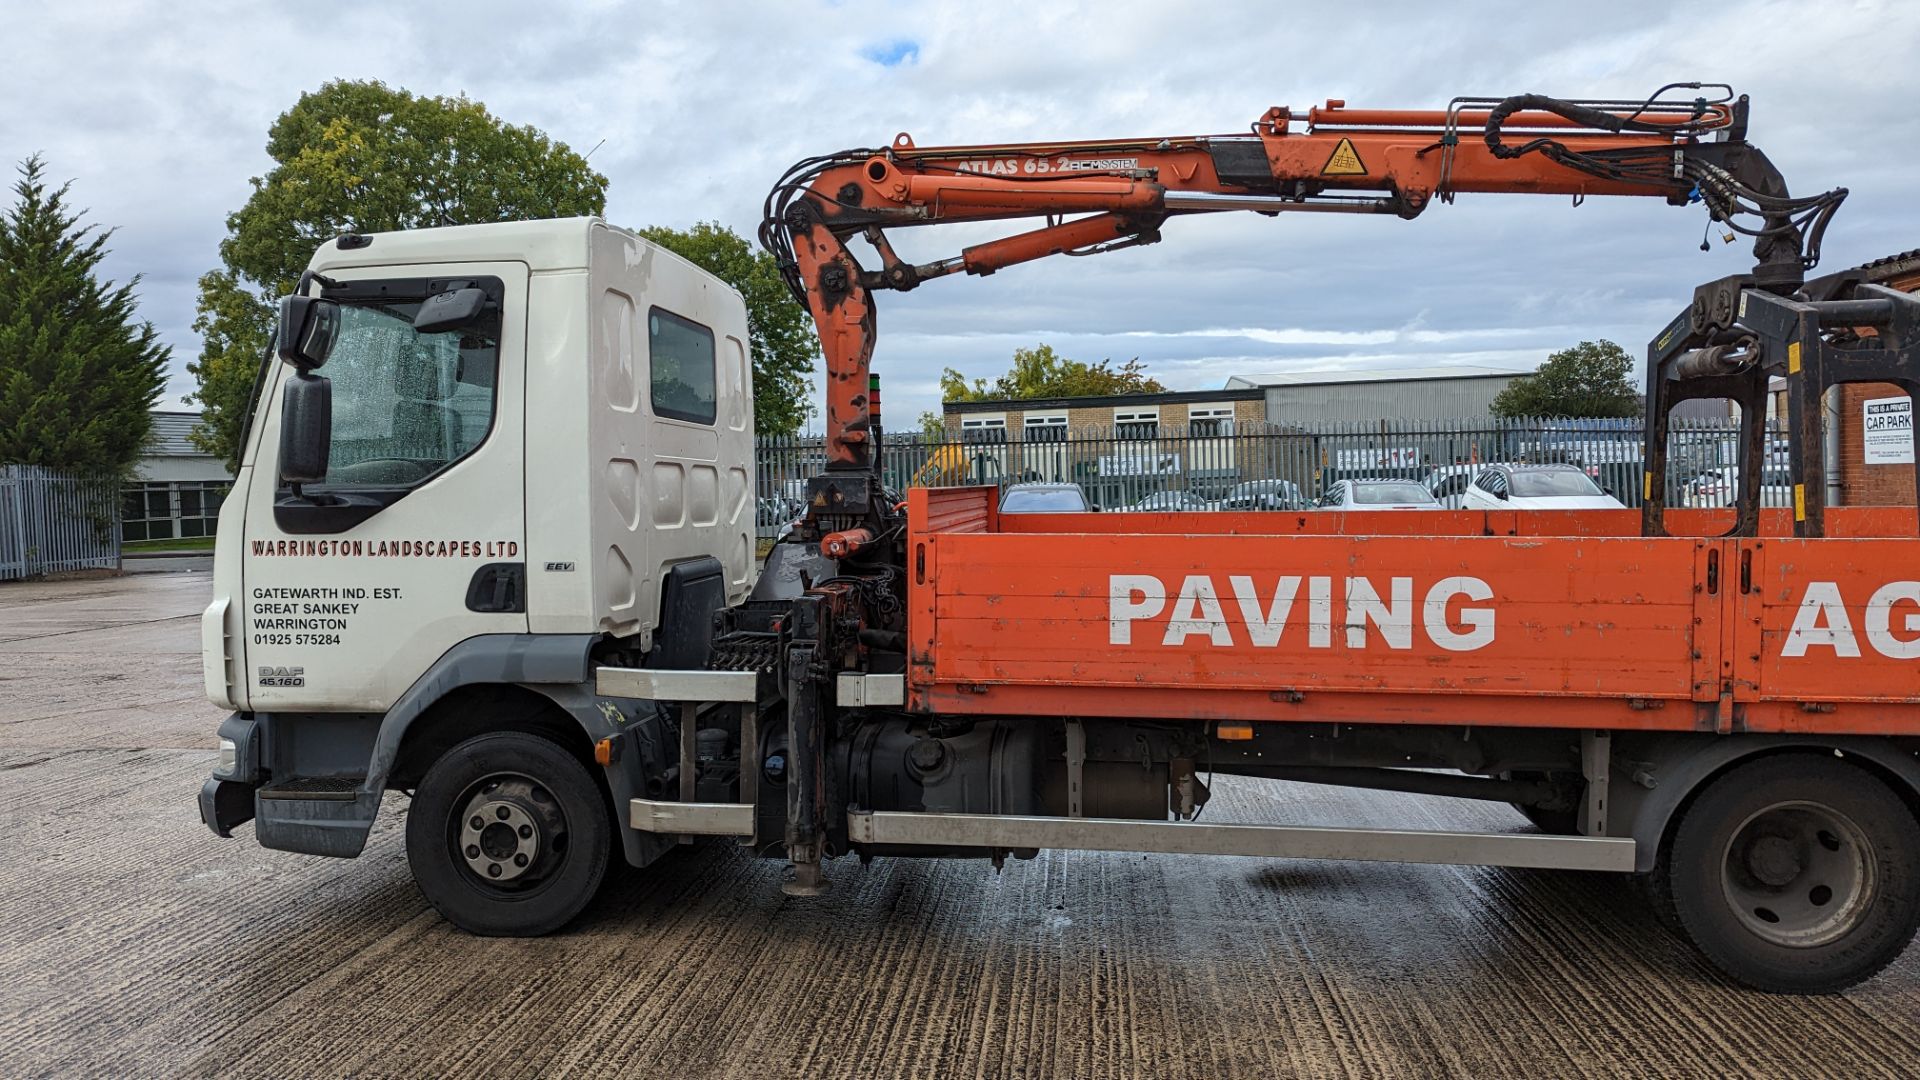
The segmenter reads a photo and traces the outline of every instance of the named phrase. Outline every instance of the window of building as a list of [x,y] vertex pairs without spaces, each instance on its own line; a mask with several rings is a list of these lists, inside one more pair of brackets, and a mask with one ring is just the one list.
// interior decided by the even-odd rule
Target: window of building
[[122,534],[124,541],[135,541],[214,536],[218,514],[229,485],[223,481],[183,481],[179,482],[150,482],[130,484],[123,489]]
[[717,410],[715,339],[709,328],[654,306],[649,312],[649,358],[652,406],[657,416],[710,425],[715,421]]
[[1114,438],[1119,439],[1157,439],[1159,434],[1158,409],[1116,409],[1114,415]]
[[1028,415],[1024,417],[1022,438],[1028,443],[1062,443],[1068,440],[1068,418],[1066,414],[1053,414],[1051,415]]
[[968,444],[995,443],[1005,443],[1007,439],[1007,426],[1004,416],[963,418],[961,428],[962,442]]
[[1197,406],[1189,410],[1189,433],[1192,437],[1201,438],[1224,437],[1232,434],[1233,416],[1233,408],[1230,404],[1216,406]]

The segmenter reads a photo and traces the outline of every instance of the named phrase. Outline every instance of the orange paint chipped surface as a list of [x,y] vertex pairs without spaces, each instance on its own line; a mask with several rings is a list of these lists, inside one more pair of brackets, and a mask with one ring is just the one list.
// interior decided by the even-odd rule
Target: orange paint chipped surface
[[[1499,513],[997,515],[990,489],[916,489],[910,505],[911,707],[959,713],[1676,729],[1920,732],[1920,586],[1915,539],[1891,539],[1912,513],[1838,512],[1834,530],[1854,539],[1640,538],[1637,512]],[[1674,515],[1677,527],[1712,533],[1731,521],[1704,513]],[[1784,515],[1770,515],[1766,528],[1786,532]]]

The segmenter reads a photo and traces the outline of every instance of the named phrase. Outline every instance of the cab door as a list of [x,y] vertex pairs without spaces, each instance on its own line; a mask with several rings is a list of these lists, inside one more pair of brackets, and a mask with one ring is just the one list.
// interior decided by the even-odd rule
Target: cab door
[[[292,370],[277,362],[264,401],[255,481],[249,488],[242,562],[241,634],[252,709],[383,712],[450,648],[475,635],[526,632],[523,424],[527,279],[526,265],[514,262],[332,269],[325,295],[341,302],[338,341],[317,374],[331,382],[331,442],[326,479],[297,493],[279,479],[280,389]],[[488,306],[472,324],[433,334],[413,331],[411,318],[426,297],[464,286],[486,290]]]

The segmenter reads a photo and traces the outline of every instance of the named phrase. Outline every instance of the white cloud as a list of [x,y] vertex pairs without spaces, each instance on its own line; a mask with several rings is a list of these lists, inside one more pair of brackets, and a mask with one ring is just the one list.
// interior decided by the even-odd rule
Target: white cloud
[[[767,185],[795,158],[913,133],[921,144],[1239,131],[1272,104],[1304,107],[1337,96],[1355,105],[1438,106],[1454,95],[1544,91],[1569,96],[1639,96],[1672,79],[1723,78],[1754,97],[1752,135],[1800,191],[1845,184],[1854,191],[1826,240],[1832,269],[1920,244],[1920,216],[1907,199],[1919,72],[1885,60],[1888,45],[1920,40],[1920,4],[1885,2],[1809,6],[1763,0],[1692,6],[1637,0],[1592,9],[1399,3],[1294,9],[1278,19],[1269,4],[850,2],[528,5],[482,0],[457,10],[225,4],[32,4],[8,13],[10,52],[0,76],[0,156],[13,161],[40,149],[100,224],[117,226],[111,275],[143,274],[142,309],[175,348],[175,394],[187,391],[195,277],[215,265],[226,218],[269,164],[262,150],[271,119],[328,77],[377,78],[423,93],[466,93],[513,122],[533,124],[582,150],[606,140],[591,160],[611,178],[609,217],[629,226],[717,220],[750,235]],[[1645,200],[1596,200],[1575,211],[1562,200],[1480,196],[1433,208],[1419,220],[1222,217],[1169,223],[1163,244],[1095,259],[1053,261],[879,298],[881,370],[896,426],[935,402],[939,369],[996,375],[1014,346],[1046,340],[1074,356],[1138,356],[1172,385],[1217,385],[1238,371],[1336,364],[1399,366],[1453,362],[1528,367],[1550,350],[1584,338],[1611,337],[1636,353],[1703,281],[1744,268],[1744,245],[1698,252],[1702,214]],[[903,238],[902,253],[934,258],[982,236],[960,230]]]

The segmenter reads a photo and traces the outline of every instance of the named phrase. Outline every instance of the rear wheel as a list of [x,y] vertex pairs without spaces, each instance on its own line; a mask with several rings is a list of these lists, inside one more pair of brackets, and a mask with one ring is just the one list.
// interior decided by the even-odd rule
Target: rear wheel
[[1690,804],[1676,830],[1665,876],[1674,910],[1684,931],[1712,962],[1731,977],[1756,989],[1793,994],[1841,991],[1877,973],[1900,956],[1920,925],[1920,825],[1909,808],[1875,775],[1839,759],[1796,754],[1773,757],[1742,766],[1717,779]]
[[536,936],[555,931],[576,916],[593,897],[606,872],[612,832],[604,797],[583,764],[552,741],[524,733],[504,732],[478,736],[453,747],[430,768],[416,792],[407,820],[407,858],[423,894],[450,922],[472,933],[491,936]]

